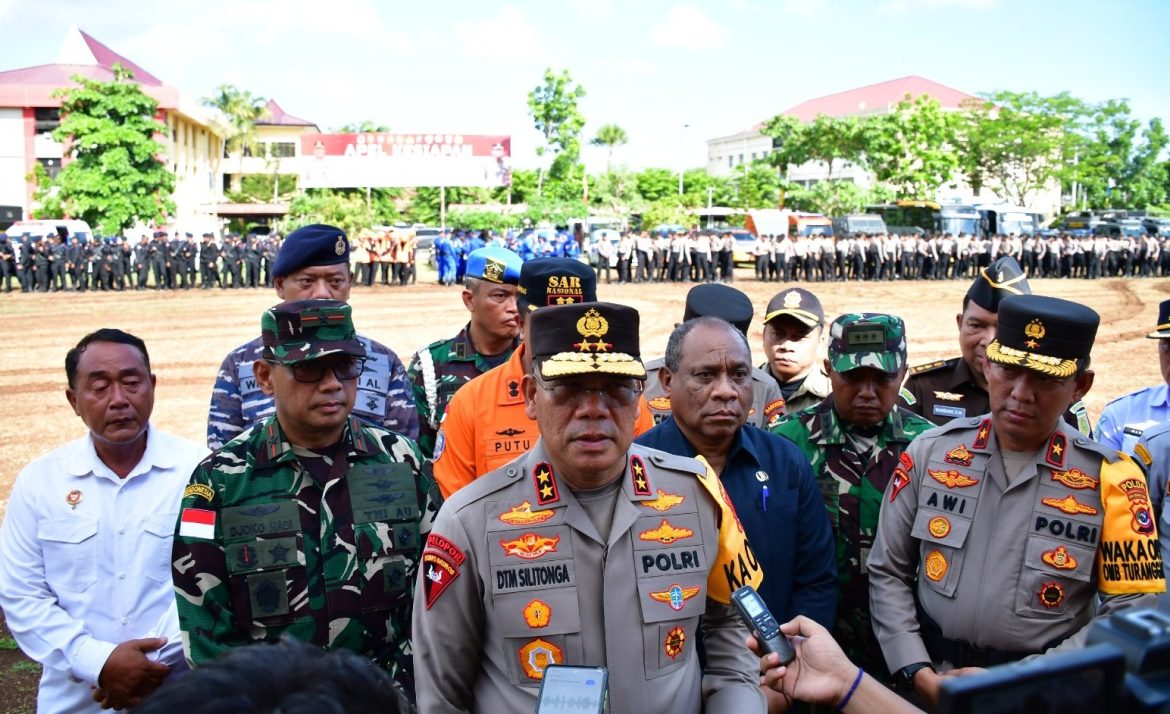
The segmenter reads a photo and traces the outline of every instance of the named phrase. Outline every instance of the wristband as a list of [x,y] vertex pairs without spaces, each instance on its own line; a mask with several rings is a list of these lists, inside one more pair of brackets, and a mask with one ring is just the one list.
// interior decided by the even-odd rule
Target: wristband
[[851,687],[841,702],[836,706],[836,711],[842,712],[848,704],[858,687],[864,675],[863,669],[859,667],[858,673]]

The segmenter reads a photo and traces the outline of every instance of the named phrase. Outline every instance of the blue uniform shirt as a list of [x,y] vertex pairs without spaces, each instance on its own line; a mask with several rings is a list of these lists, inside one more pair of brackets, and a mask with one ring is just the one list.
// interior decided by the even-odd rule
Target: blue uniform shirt
[[[1159,535],[1170,532],[1170,514],[1166,510],[1167,487],[1170,482],[1170,422],[1165,421],[1144,429],[1142,434],[1136,442],[1141,447],[1131,452],[1136,454],[1136,460],[1146,471],[1148,490],[1158,524]],[[1170,556],[1170,540],[1164,536],[1158,539],[1164,563]],[[1170,594],[1158,594],[1158,610],[1170,611]]]
[[[774,616],[782,623],[797,615],[806,615],[829,629],[833,625],[837,600],[836,559],[833,535],[818,485],[807,460],[791,442],[750,425],[744,425],[736,435],[720,478],[735,508],[751,547],[763,568],[764,578],[759,591]],[[693,457],[698,454],[681,432],[672,416],[635,439],[636,443],[678,455]]]
[[1108,403],[1102,413],[1096,428],[1096,440],[1109,447],[1131,454],[1144,429],[1170,419],[1170,400],[1166,383],[1156,386],[1144,388],[1118,398]]

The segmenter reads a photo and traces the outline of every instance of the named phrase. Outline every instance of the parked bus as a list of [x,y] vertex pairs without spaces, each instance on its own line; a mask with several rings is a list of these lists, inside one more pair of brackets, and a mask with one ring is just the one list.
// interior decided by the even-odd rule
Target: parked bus
[[1040,227],[1040,214],[1028,208],[1006,204],[983,204],[975,206],[981,217],[981,226],[983,234],[988,236],[997,234],[1004,235],[1014,234],[1021,235],[1034,235]]
[[901,200],[891,204],[886,204],[867,206],[865,211],[881,216],[891,232],[904,233],[909,232],[901,229],[914,227],[929,233],[958,235],[962,234],[975,235],[979,233],[981,216],[974,206],[959,204],[941,204],[931,201]]

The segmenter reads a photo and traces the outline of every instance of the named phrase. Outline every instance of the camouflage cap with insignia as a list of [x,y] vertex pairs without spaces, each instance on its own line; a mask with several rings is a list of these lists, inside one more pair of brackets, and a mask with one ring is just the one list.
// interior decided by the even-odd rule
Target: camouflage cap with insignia
[[529,260],[523,264],[517,289],[519,305],[533,311],[542,307],[587,302],[596,302],[596,272],[588,265],[576,259],[568,258],[549,257]]
[[523,262],[519,255],[508,249],[500,247],[491,246],[473,250],[467,257],[466,277],[475,278],[498,284],[509,284],[516,285],[519,281]]
[[896,373],[906,365],[907,345],[904,321],[895,315],[875,313],[851,313],[839,316],[830,323],[828,357],[833,370],[838,373],[844,373],[858,368],[869,367],[888,373]]
[[1023,367],[1051,377],[1063,378],[1076,374],[1080,361],[1089,358],[1100,320],[1098,313],[1082,304],[1049,296],[1022,295],[1007,298],[1001,303],[998,315],[995,338],[986,348],[986,358],[991,363]]
[[966,297],[980,307],[990,312],[997,313],[1001,301],[1008,296],[1031,294],[1031,289],[1023,270],[1015,258],[1010,256],[1002,256],[981,270],[967,291]]
[[531,338],[527,347],[540,377],[547,379],[596,374],[645,379],[646,371],[640,358],[639,313],[634,308],[610,303],[591,302],[555,306],[535,311],[531,317]]
[[263,358],[287,365],[319,358],[338,353],[359,357],[366,357],[366,351],[356,335],[351,318],[351,308],[347,303],[333,300],[302,300],[284,302],[265,310],[261,320]]

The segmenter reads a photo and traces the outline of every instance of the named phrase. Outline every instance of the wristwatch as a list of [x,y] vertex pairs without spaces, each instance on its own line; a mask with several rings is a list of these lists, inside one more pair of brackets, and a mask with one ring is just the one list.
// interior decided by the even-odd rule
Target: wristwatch
[[895,673],[895,679],[900,683],[913,687],[914,681],[914,675],[920,670],[928,668],[933,669],[932,664],[928,662],[916,662],[902,668]]

